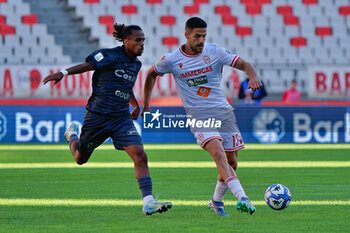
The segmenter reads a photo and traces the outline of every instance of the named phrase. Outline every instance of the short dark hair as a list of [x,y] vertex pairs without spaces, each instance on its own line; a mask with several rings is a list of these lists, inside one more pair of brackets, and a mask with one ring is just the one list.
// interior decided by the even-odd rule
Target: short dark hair
[[186,31],[187,29],[200,28],[207,28],[207,23],[202,19],[198,17],[193,17],[189,18],[186,22],[185,27]]
[[131,35],[133,30],[142,30],[140,26],[136,25],[132,25],[126,26],[123,24],[119,24],[115,23],[114,26],[114,30],[113,35],[115,38],[117,40],[121,42],[126,38]]

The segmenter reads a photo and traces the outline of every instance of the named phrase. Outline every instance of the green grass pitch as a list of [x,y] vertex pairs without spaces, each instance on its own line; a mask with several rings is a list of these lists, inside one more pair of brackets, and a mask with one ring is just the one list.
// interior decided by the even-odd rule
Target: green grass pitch
[[[350,216],[349,212],[350,202],[350,145],[247,145],[247,149],[239,151],[239,161],[237,173],[246,192],[258,209],[253,216],[237,212],[235,208],[236,199],[228,192],[225,198],[226,210],[230,216],[226,218],[221,218],[210,212],[207,205],[215,187],[217,171],[209,154],[195,145],[146,145],[153,185],[154,196],[158,194],[161,201],[173,201],[173,207],[169,212],[147,216],[142,215],[141,193],[138,188],[130,158],[124,152],[112,150],[110,145],[105,145],[95,151],[88,163],[82,166],[75,165],[67,145],[35,145],[31,146],[11,145],[0,145],[0,232],[104,232],[269,232],[350,232]],[[266,188],[273,183],[285,184],[292,192],[292,202],[286,210],[274,211],[265,204],[263,198]]]

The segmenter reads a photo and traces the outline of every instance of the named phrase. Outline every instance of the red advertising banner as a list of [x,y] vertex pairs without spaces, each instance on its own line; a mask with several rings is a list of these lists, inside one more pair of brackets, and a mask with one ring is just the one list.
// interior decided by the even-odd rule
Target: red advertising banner
[[328,67],[326,66],[314,66],[309,68],[308,72],[309,80],[308,78],[309,84],[308,82],[309,89],[308,93],[310,97],[323,98],[338,98],[350,99],[350,66],[339,67],[333,66]]
[[[44,99],[66,98],[69,99],[84,99],[89,97],[91,93],[91,86],[93,71],[75,75],[69,75],[56,85],[49,83],[45,85],[41,85],[43,80],[47,75],[68,67],[50,66],[2,66],[0,69],[0,99],[15,99],[19,98]],[[222,87],[227,97],[234,97],[238,95],[240,82],[243,78],[241,72],[230,68],[225,68],[223,72],[223,78]],[[155,87],[152,94],[153,97],[173,96],[177,96],[178,92],[175,81],[171,74],[167,74],[162,77],[158,77]],[[138,99],[142,98],[143,86],[146,77],[147,71],[149,67],[142,67],[134,86],[134,94]]]
[[41,67],[33,66],[2,66],[0,69],[0,98],[46,98],[85,98],[89,96],[91,92],[91,80],[92,72],[87,72],[83,74],[69,76],[56,85],[49,83],[44,86],[42,83],[43,79],[49,74],[57,72],[64,67],[50,66],[39,66]]

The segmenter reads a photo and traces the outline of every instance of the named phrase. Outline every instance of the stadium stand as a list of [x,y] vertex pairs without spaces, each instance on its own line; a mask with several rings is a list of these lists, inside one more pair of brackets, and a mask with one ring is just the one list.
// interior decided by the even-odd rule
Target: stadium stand
[[53,36],[47,33],[47,25],[38,23],[38,16],[30,12],[30,5],[19,0],[9,0],[0,2],[0,21],[1,47],[5,49],[6,56],[2,55],[0,60],[0,64],[16,65],[21,64],[38,64],[47,62],[46,57],[50,57],[51,63],[70,63],[71,61],[70,56],[65,56],[61,53],[51,53],[51,48],[58,46],[53,42],[55,41]]
[[[143,28],[146,35],[145,51],[141,58],[142,62],[147,65],[152,64],[164,54],[173,50],[185,41],[184,35],[184,23],[188,17],[198,15],[205,19],[208,23],[208,42],[214,42],[241,56],[254,63],[260,74],[264,75],[264,80],[269,86],[268,90],[273,92],[276,86],[282,85],[282,90],[288,83],[286,79],[303,79],[302,92],[305,92],[306,79],[299,74],[305,74],[307,65],[348,65],[350,61],[350,0],[344,0],[59,0],[55,1],[15,0],[1,0],[0,5],[0,29],[2,48],[12,56],[0,55],[0,64],[26,64],[35,62],[42,63],[65,63],[81,61],[88,53],[99,47],[112,47],[118,44],[112,36],[114,22],[129,24],[138,24]],[[56,9],[56,13],[52,14],[51,8]]]

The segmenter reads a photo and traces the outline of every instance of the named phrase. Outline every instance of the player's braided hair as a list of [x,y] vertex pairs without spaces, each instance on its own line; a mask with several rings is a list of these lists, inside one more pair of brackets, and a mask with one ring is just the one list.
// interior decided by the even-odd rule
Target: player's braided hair
[[119,24],[115,23],[114,26],[114,30],[113,35],[118,41],[123,42],[124,39],[131,35],[133,30],[142,30],[140,26],[134,25],[125,26],[124,24]]

